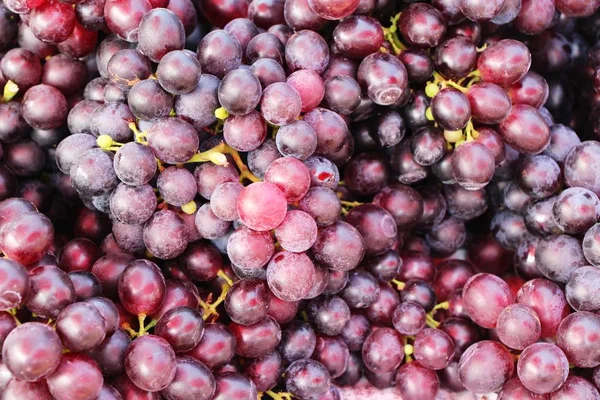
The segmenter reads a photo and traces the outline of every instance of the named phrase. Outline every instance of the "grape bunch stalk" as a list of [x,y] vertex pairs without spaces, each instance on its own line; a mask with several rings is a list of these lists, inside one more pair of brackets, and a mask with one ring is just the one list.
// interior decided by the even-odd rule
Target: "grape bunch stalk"
[[327,400],[358,399],[449,400],[600,400],[600,0],[2,0],[0,7],[0,361],[0,400]]

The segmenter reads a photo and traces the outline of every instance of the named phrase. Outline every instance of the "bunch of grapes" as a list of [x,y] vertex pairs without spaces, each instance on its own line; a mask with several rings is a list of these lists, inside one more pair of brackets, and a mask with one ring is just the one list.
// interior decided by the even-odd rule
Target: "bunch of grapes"
[[600,0],[3,0],[0,16],[0,252],[0,400],[300,400],[385,399],[422,400],[495,399],[600,400]]

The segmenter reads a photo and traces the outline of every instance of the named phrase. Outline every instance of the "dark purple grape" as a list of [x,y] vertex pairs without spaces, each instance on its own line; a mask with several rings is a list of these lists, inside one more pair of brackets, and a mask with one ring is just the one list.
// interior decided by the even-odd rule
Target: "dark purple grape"
[[218,88],[218,98],[220,103],[230,114],[237,115],[243,115],[247,114],[257,106],[261,98],[262,90],[259,80],[252,72],[246,69],[235,69],[225,75]]
[[380,23],[374,18],[367,16],[359,15],[361,16],[353,16],[344,20],[337,25],[333,33],[334,44],[341,54],[348,57],[362,58],[378,51],[382,45],[384,37],[382,28]]
[[400,60],[396,57],[386,53],[373,53],[362,60],[357,73],[357,80],[370,99],[377,104],[386,106],[396,103],[403,95],[407,89],[408,81],[408,75],[406,69]]
[[579,240],[567,235],[554,235],[540,240],[537,247],[535,255],[536,264],[539,271],[546,277],[550,279],[564,284],[568,282],[571,275],[576,269],[587,264]]
[[143,230],[143,241],[149,252],[156,257],[162,259],[172,259],[182,254],[186,249],[188,242],[188,230],[185,222],[179,215],[172,211],[168,210],[164,210],[155,213],[145,224]]
[[416,3],[408,6],[402,13],[397,23],[397,26],[403,37],[410,45],[425,48],[436,47],[446,32],[446,23],[442,13],[432,6],[425,3]]
[[513,375],[514,369],[514,360],[512,354],[502,345],[496,341],[484,340],[471,345],[463,354],[460,359],[458,370],[461,383],[469,390],[476,393],[486,393],[500,390],[506,381]]
[[[531,54],[525,45],[518,41],[511,39],[503,39],[487,48],[481,55],[478,61],[478,70],[480,71],[482,79],[487,82],[491,82],[503,87],[509,86],[518,81],[527,73],[531,64]],[[510,64],[504,61],[511,60]]]
[[[185,31],[182,23],[176,14],[169,10],[162,8],[158,8],[150,11],[145,14],[141,20],[138,29],[138,50],[152,61],[157,63],[168,53],[174,50],[183,50],[185,43]],[[161,40],[154,40],[159,36]]]
[[329,389],[331,382],[331,377],[328,370],[322,364],[317,361],[311,360],[297,360],[290,365],[286,370],[285,375],[285,383],[287,391],[293,395],[302,398],[307,398],[313,396],[321,396]]
[[444,76],[450,79],[457,80],[464,78],[475,68],[477,59],[477,53],[475,44],[468,38],[464,36],[455,36],[442,42],[436,49],[435,56],[435,68]]
[[557,225],[560,229],[566,233],[575,234],[582,233],[592,227],[596,221],[600,218],[600,202],[595,193],[583,188],[568,188],[561,193],[557,198],[553,206],[553,215]]
[[431,102],[431,109],[433,116],[442,129],[449,131],[456,131],[464,128],[471,117],[471,107],[468,99],[466,95],[454,88],[446,88],[437,93],[433,98]]
[[[151,73],[151,62],[144,56],[136,50],[130,49],[124,49],[116,52],[109,60],[107,66],[107,75],[110,81],[114,83],[124,90],[127,90],[140,81],[149,77]],[[147,1],[145,0],[132,0],[135,1]]]

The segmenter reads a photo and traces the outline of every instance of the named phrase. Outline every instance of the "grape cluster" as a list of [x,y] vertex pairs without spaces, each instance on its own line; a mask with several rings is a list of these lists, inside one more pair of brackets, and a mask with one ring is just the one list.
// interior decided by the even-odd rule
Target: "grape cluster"
[[600,400],[600,0],[2,0],[0,16],[0,252],[0,400],[327,400],[387,398],[410,400],[499,399]]

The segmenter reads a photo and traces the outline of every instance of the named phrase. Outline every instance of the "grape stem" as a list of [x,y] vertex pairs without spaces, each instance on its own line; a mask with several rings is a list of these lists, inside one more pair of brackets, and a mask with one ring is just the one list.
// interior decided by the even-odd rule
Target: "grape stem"
[[398,36],[397,31],[397,22],[402,14],[399,13],[390,19],[391,24],[389,28],[383,28],[384,32],[384,37],[391,45],[396,55],[400,54],[403,51],[407,49],[407,48],[401,41]]
[[112,151],[116,152],[125,144],[114,141],[111,136],[105,134],[98,136],[96,142],[99,148],[105,151]]
[[138,128],[137,127],[135,122],[128,123],[128,127],[133,131],[135,138],[135,142],[146,145],[148,144],[146,138],[147,140],[147,133],[145,132],[140,132]]
[[12,81],[10,79],[5,85],[3,90],[2,103],[6,103],[13,99],[17,94],[19,90],[19,86]]
[[203,319],[206,320],[213,315],[216,319],[219,315],[217,308],[225,299],[230,288],[234,283],[231,279],[223,270],[218,270],[217,276],[225,280],[221,287],[221,292],[219,296],[215,302],[211,302],[212,294],[210,294],[206,302],[200,299],[200,305],[204,311]]
[[136,335],[140,337],[148,333],[148,331],[154,327],[157,323],[158,322],[156,319],[152,319],[150,323],[148,325],[144,325],[144,322],[146,318],[146,314],[139,314],[138,316],[139,326],[140,326],[139,330]]
[[265,394],[271,397],[272,399],[277,400],[292,400],[292,394],[287,392],[281,392],[277,393],[270,390],[267,391],[259,393],[258,398],[258,399],[262,399],[262,396]]
[[409,341],[409,337],[405,336],[403,339],[404,345],[404,350],[406,362],[412,362],[413,359],[412,356],[414,352],[414,348],[413,345],[408,342]]
[[391,283],[395,284],[400,291],[403,290],[406,284],[403,282],[396,279],[392,279],[394,280],[391,280]]
[[435,311],[442,309],[446,310],[449,309],[449,302],[447,301],[440,303],[433,307],[432,313]]
[[427,314],[426,317],[426,323],[429,327],[434,328],[434,329],[439,327],[440,323],[441,322],[436,321],[431,315],[432,314]]

